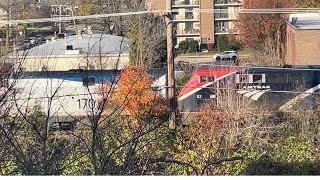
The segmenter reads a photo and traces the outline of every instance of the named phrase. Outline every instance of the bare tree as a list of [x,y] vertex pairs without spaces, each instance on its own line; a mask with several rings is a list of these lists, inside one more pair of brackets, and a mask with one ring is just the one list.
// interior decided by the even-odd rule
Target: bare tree
[[[117,83],[118,67],[120,63],[120,55],[129,47],[120,43],[118,61],[115,66],[114,77],[111,81],[111,86],[98,93],[88,86],[85,87],[89,99],[94,99],[99,95],[102,97],[99,106],[89,106],[86,110],[87,115],[84,120],[80,120],[72,114],[68,114],[68,118],[73,119],[79,125],[74,131],[52,131],[52,125],[56,117],[57,108],[68,112],[67,106],[62,106],[68,102],[60,102],[68,100],[63,96],[61,96],[61,92],[65,91],[64,82],[67,78],[62,79],[58,84],[54,85],[54,80],[50,76],[50,72],[43,71],[47,78],[44,87],[44,96],[34,96],[37,92],[36,80],[30,81],[27,88],[23,83],[17,85],[22,76],[28,75],[28,72],[15,76],[16,83],[11,83],[12,88],[5,88],[5,93],[1,98],[1,108],[8,111],[1,111],[1,116],[3,123],[0,123],[1,143],[5,144],[0,154],[0,167],[6,170],[0,173],[8,175],[13,174],[34,175],[83,174],[108,175],[115,174],[148,174],[154,166],[150,165],[149,159],[158,155],[157,143],[161,138],[165,138],[166,129],[163,128],[166,121],[166,117],[160,117],[151,115],[138,117],[141,122],[139,127],[132,127],[129,120],[130,116],[124,110],[124,105],[127,98],[121,103],[116,106],[110,98],[113,91]],[[85,59],[88,69],[94,64],[102,76],[105,68],[104,59],[109,56],[100,50],[104,45],[99,40],[95,47],[89,47]],[[98,56],[90,54],[94,48],[98,48]],[[102,88],[107,81],[102,79]],[[151,111],[157,107],[151,107]],[[61,103],[60,108],[57,102]],[[38,100],[41,105],[37,105]],[[100,38],[104,37],[102,33]],[[22,66],[23,60],[20,61]],[[20,72],[21,68],[17,68]]]

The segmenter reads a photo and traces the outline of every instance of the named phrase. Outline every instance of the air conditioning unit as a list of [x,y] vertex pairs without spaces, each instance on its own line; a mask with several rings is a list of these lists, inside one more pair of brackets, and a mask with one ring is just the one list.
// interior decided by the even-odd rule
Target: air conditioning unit
[[292,24],[298,24],[299,22],[298,23],[298,18],[297,17],[293,17],[292,20]]

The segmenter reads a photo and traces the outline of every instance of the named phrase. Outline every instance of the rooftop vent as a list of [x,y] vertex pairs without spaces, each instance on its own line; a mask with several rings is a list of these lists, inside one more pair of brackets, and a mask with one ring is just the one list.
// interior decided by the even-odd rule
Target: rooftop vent
[[67,45],[66,48],[66,50],[73,50],[73,45]]
[[75,49],[74,50],[73,45],[67,45],[66,47],[65,54],[70,55],[72,55],[81,54],[81,50],[79,49]]
[[93,34],[92,30],[92,26],[87,26],[87,33],[88,35],[92,35]]
[[295,25],[299,23],[298,20],[298,18],[297,17],[293,17],[292,20],[292,24]]

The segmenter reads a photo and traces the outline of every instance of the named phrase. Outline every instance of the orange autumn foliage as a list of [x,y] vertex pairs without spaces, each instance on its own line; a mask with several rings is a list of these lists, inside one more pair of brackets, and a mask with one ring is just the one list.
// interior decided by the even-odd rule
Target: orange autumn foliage
[[137,128],[139,125],[139,121],[148,118],[158,117],[160,118],[165,116],[168,110],[165,99],[160,95],[155,92],[151,90],[152,81],[145,67],[139,67],[131,65],[124,69],[122,73],[118,78],[118,82],[116,86],[109,83],[104,84],[95,88],[95,93],[98,94],[97,100],[98,102],[99,108],[103,108],[102,116],[112,114],[113,111],[121,110],[122,108],[125,110],[126,114],[130,115],[131,125],[133,128]]
[[118,81],[118,85],[116,94],[116,101],[118,105],[123,106],[127,113],[131,115],[135,120],[140,119],[149,116],[154,116],[158,117],[163,116],[166,112],[165,100],[159,95],[151,89],[152,81],[150,77],[146,68],[142,66],[139,67],[131,65],[124,69]]

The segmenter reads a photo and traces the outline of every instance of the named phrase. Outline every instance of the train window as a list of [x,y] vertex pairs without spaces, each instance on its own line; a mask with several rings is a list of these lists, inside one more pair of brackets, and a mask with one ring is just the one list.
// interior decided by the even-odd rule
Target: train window
[[208,76],[207,79],[208,77],[208,82],[214,82],[214,76]]
[[199,81],[202,82],[207,82],[206,76],[200,76],[200,77]]
[[95,78],[83,78],[83,85],[86,86],[95,86]]
[[253,83],[262,83],[263,80],[262,75],[263,74],[253,74]]

